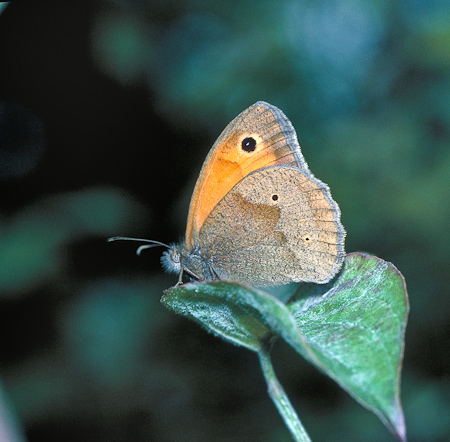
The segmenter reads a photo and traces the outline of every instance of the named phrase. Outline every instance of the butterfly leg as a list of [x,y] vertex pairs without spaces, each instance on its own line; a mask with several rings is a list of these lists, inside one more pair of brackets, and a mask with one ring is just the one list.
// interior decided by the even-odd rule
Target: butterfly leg
[[182,266],[180,271],[178,280],[175,286],[175,287],[179,287],[178,286],[183,284],[182,277],[183,279],[183,275],[184,267],[183,268]]
[[221,280],[221,279],[210,263],[209,265],[209,269],[211,277],[212,275],[212,280]]
[[185,272],[193,279],[197,281],[198,281],[202,280],[194,273],[190,270],[183,266],[182,266],[180,271],[178,281],[176,285],[174,286],[176,287],[183,284],[183,280],[182,280],[184,272]]

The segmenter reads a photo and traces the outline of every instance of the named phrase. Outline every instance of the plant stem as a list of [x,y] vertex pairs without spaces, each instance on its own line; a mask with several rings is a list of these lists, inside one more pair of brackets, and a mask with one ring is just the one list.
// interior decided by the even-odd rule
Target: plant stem
[[283,388],[276,377],[273,367],[270,355],[270,350],[263,346],[258,352],[263,373],[265,377],[268,387],[268,393],[278,410],[290,432],[296,442],[312,442],[298,417]]

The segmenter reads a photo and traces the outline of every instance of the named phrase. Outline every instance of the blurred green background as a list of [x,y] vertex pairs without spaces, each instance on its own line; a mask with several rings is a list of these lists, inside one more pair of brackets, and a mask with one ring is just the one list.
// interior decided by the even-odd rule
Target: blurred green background
[[[104,441],[113,442],[231,441],[280,442],[291,439],[268,396],[256,356],[213,337],[185,319],[169,313],[159,302],[163,290],[176,283],[176,275],[165,275],[159,265],[160,248],[135,256],[136,243],[105,243],[107,237],[119,234],[172,242],[183,237],[190,195],[201,165],[214,140],[233,117],[259,99],[281,107],[296,128],[303,153],[313,173],[328,184],[341,209],[347,233],[346,251],[366,251],[394,263],[406,278],[411,304],[403,373],[402,396],[410,441],[450,441],[450,2],[437,0],[322,0],[226,0],[218,3],[204,0],[82,0],[74,2],[24,0],[11,3],[0,15],[0,442]],[[313,441],[391,441],[395,440],[375,417],[281,342],[274,350],[275,368]]]

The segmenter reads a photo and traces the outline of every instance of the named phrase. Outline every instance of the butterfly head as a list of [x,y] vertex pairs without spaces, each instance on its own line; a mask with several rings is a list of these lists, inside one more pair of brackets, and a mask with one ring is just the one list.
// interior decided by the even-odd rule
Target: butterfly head
[[163,252],[163,254],[161,257],[161,262],[163,267],[167,272],[171,273],[175,273],[180,274],[182,267],[182,255],[179,244],[170,244],[167,250]]

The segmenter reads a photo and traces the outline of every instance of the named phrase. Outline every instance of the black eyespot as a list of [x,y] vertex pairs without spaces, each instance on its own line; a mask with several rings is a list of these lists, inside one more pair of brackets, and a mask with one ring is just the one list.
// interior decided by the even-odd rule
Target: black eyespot
[[241,147],[244,151],[248,152],[252,152],[255,150],[256,146],[256,141],[254,138],[250,137],[249,137],[242,140]]
[[277,194],[273,194],[271,197],[272,200],[274,201],[278,201],[279,197]]

